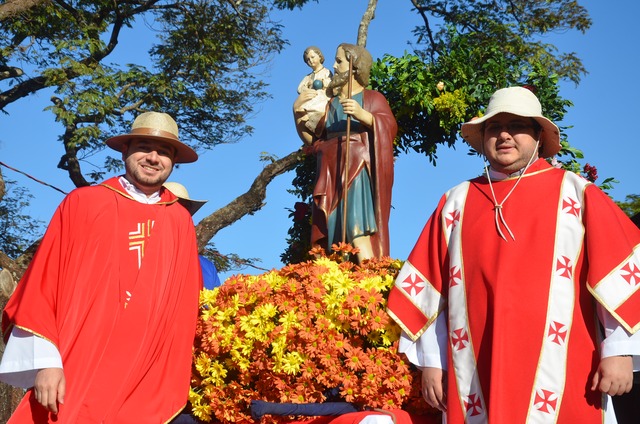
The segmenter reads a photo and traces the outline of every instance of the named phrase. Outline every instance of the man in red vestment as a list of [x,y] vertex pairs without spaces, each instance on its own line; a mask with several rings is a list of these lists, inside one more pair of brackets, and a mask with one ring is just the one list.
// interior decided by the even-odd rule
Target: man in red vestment
[[[393,142],[397,132],[397,124],[386,99],[381,93],[365,89],[368,84],[372,60],[370,54],[361,46],[343,43],[337,48],[334,67],[335,74],[328,88],[336,94],[329,101],[325,115],[320,120],[314,133],[309,131],[302,114],[296,112],[301,104],[313,97],[314,93],[302,92],[294,104],[294,114],[299,135],[304,142],[310,145],[308,151],[317,157],[317,172],[313,195],[311,243],[329,250],[334,243],[347,242],[359,249],[358,260],[389,255],[389,233],[388,228],[393,180]],[[350,117],[348,143],[347,138],[347,117]],[[346,202],[343,188],[346,184],[347,190]],[[347,217],[345,222],[343,212],[346,208]],[[350,59],[353,73],[349,74]],[[342,228],[346,222],[344,237]]]
[[462,125],[463,138],[488,161],[486,175],[457,185],[442,197],[398,276],[388,300],[388,311],[403,329],[400,350],[422,370],[423,395],[429,404],[443,411],[448,424],[467,423],[613,423],[616,419],[608,398],[631,390],[633,369],[639,367],[640,346],[640,232],[605,193],[579,175],[553,167],[544,158],[553,157],[560,149],[558,126],[543,116],[539,100],[528,88],[512,87],[495,91],[483,116]]
[[198,309],[198,295],[202,285],[194,227],[189,213],[171,192],[162,188],[175,163],[195,162],[198,154],[179,140],[176,122],[165,113],[148,112],[136,117],[130,133],[107,140],[107,145],[122,153],[126,175],[112,178],[98,185],[74,189],[58,207],[35,256],[4,310],[1,327],[7,344],[0,368],[0,378],[8,383],[29,389],[10,420],[16,423],[166,423],[182,410],[187,401],[191,370],[191,355]]

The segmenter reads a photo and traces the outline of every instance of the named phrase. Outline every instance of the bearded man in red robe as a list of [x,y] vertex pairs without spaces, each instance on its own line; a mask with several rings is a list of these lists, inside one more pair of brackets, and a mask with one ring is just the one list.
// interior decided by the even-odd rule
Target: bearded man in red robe
[[[393,142],[397,132],[397,124],[386,98],[379,92],[367,89],[372,59],[368,51],[360,46],[344,43],[337,47],[334,66],[334,75],[328,89],[333,96],[328,103],[326,112],[314,131],[309,131],[302,115],[296,112],[301,104],[310,99],[313,93],[302,92],[294,104],[294,115],[298,132],[302,140],[309,145],[307,151],[316,156],[317,170],[313,194],[311,243],[329,250],[334,243],[347,242],[359,249],[358,260],[389,255],[389,235],[388,224],[390,212],[393,181]],[[352,65],[351,76],[348,71],[350,61]]]
[[558,126],[542,115],[541,103],[529,89],[509,86],[494,93],[483,116],[462,125],[462,137],[486,158],[485,175],[459,184],[444,194],[399,274],[388,300],[389,313],[403,329],[399,350],[422,369],[422,391],[428,403],[444,412],[447,424],[476,423],[520,423],[581,424],[617,422],[609,398],[631,390],[633,370],[640,366],[640,232],[614,202],[594,184],[574,173],[554,167],[544,159],[555,156],[561,149]]
[[8,422],[17,423],[167,423],[182,410],[187,401],[191,372],[191,356],[198,310],[198,296],[202,283],[193,223],[189,213],[172,193],[161,187],[177,164],[197,161],[197,153],[179,140],[177,123],[167,113],[147,112],[136,117],[130,133],[107,140],[106,145],[122,153],[126,173],[94,186],[75,189],[59,205],[30,265],[5,308],[2,319],[2,330],[7,344],[0,368],[0,380],[29,390]]

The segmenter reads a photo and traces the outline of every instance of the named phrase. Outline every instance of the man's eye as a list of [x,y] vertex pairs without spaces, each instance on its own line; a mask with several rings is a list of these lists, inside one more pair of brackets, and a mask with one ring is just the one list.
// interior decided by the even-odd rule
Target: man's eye
[[491,123],[486,126],[486,131],[493,134],[497,134],[505,131],[511,134],[516,134],[526,132],[531,126],[523,122],[512,122],[507,124]]

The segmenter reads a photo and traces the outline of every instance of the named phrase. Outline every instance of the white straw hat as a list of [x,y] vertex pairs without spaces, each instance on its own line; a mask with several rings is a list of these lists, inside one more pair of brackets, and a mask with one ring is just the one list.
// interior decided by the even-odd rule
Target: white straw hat
[[187,189],[182,184],[175,182],[166,182],[162,185],[174,194],[178,198],[180,203],[189,211],[192,216],[208,201],[206,200],[198,200],[190,199]]
[[482,146],[484,139],[482,124],[488,119],[500,113],[508,113],[524,117],[535,119],[541,127],[540,141],[541,147],[540,156],[544,158],[551,157],[558,153],[561,147],[558,127],[550,120],[542,115],[541,105],[537,97],[529,89],[522,87],[508,87],[496,91],[490,98],[485,115],[463,124],[461,129],[462,137],[478,152],[482,152]]
[[198,158],[197,153],[190,147],[180,141],[178,137],[178,127],[174,119],[169,114],[158,112],[146,112],[139,115],[133,122],[131,132],[127,134],[113,137],[106,140],[106,144],[111,148],[122,153],[125,144],[134,139],[153,139],[166,142],[173,146],[176,150],[175,163],[188,163],[195,162]]

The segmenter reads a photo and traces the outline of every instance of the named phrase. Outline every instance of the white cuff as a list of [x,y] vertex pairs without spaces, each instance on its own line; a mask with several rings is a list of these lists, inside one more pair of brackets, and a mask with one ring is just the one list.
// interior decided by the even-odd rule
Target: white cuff
[[51,342],[19,328],[14,327],[11,333],[0,363],[0,381],[21,388],[29,388],[34,385],[35,377],[38,370],[46,368],[63,368],[60,354],[57,348]]

